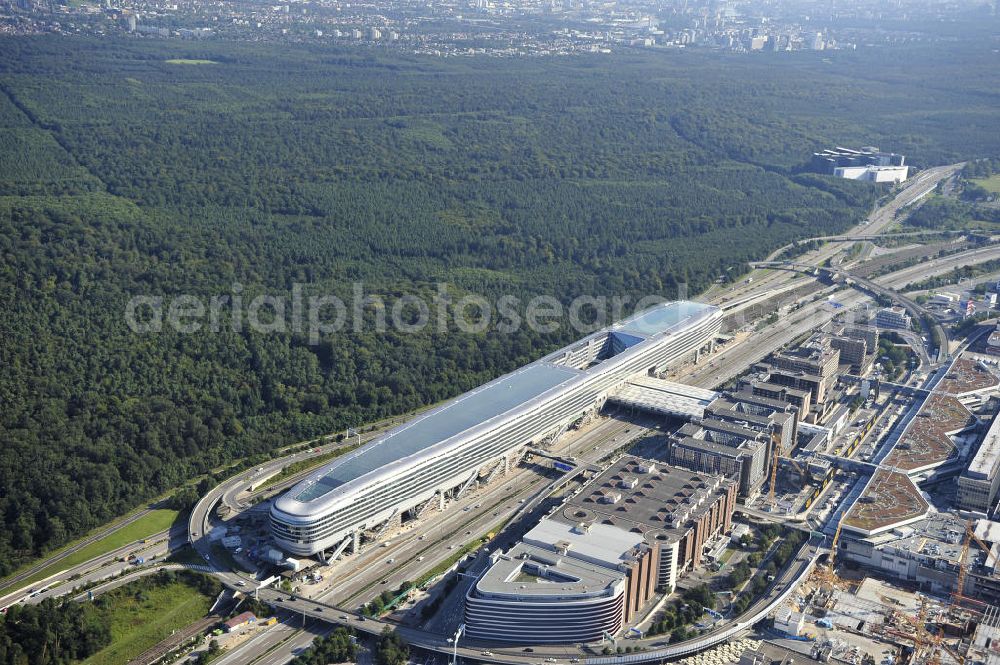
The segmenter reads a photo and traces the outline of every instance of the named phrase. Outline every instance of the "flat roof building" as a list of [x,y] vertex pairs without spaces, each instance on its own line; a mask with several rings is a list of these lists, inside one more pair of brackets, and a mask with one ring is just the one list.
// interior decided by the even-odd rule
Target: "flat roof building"
[[827,149],[813,154],[811,164],[814,171],[835,175],[838,168],[877,167],[905,167],[905,156],[900,154],[883,152],[874,146],[866,146],[859,149],[851,149],[838,146],[832,149]]
[[710,476],[628,455],[618,460],[525,534],[521,542],[505,553],[494,552],[490,566],[467,592],[465,619],[467,634],[475,639],[500,642],[543,643],[599,641],[605,633],[615,635],[640,613],[659,588],[672,592],[681,573],[700,563],[708,544],[730,530],[736,495],[736,484],[718,476]]
[[744,498],[757,496],[767,476],[768,464],[772,440],[768,433],[721,421],[706,419],[700,424],[689,423],[678,429],[669,439],[669,459],[671,464],[703,473],[718,474],[737,481],[739,495]]
[[911,318],[903,307],[896,306],[879,309],[876,315],[875,323],[879,328],[888,329],[909,330],[911,327]]
[[957,505],[960,509],[987,514],[995,505],[1000,484],[1000,416],[996,416],[992,421],[974,457],[958,478]]

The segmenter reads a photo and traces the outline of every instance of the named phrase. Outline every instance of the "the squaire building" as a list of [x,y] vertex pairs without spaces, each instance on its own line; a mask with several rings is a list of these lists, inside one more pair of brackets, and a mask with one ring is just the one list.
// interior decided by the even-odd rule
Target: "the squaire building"
[[602,403],[609,393],[630,377],[660,370],[708,342],[719,330],[723,315],[717,307],[679,300],[650,308],[450,401],[390,431],[383,436],[319,470],[276,500],[271,510],[271,529],[278,546],[293,554],[309,556],[342,545],[345,540],[466,483],[485,466],[518,449],[553,434]]

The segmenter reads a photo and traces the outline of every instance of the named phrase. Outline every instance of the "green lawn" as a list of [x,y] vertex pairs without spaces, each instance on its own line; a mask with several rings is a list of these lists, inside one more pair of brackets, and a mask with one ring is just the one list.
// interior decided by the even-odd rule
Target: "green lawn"
[[982,179],[973,179],[972,182],[977,185],[993,193],[1000,193],[1000,174],[993,174],[990,178]]
[[720,562],[723,566],[729,561],[734,554],[735,554],[736,550],[732,548],[727,548],[720,557]]
[[[17,587],[26,586],[96,557],[114,550],[131,542],[141,540],[170,527],[179,515],[178,511],[170,509],[156,509],[139,519],[107,536],[76,551],[67,557],[41,570],[27,579],[13,586]],[[6,592],[10,585],[0,587],[0,593]],[[67,547],[74,547],[73,543]]]
[[169,636],[175,631],[183,628],[205,616],[215,600],[202,594],[195,589],[180,582],[176,582],[120,599],[116,602],[111,617],[112,643],[82,662],[86,665],[123,665]]

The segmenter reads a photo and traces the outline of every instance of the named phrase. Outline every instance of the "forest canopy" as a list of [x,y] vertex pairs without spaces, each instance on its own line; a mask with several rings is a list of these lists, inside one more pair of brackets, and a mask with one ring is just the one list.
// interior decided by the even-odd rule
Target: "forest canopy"
[[[312,293],[347,294],[354,281],[390,299],[431,292],[440,281],[457,294],[551,296],[563,302],[582,294],[675,297],[684,284],[690,296],[791,240],[838,232],[857,222],[885,191],[800,170],[812,151],[834,145],[879,145],[923,166],[1000,153],[1000,75],[974,45],[887,52],[875,68],[861,54],[790,55],[781,62],[705,54],[639,52],[612,57],[441,60],[317,48],[198,42],[41,37],[0,39],[0,491],[0,574],[226,461],[446,399],[579,336],[565,325],[553,333],[435,330],[412,334],[346,330],[313,343],[301,332],[259,333],[251,330],[135,335],[124,322],[125,303],[136,294],[209,297],[235,289],[286,296],[297,283]],[[179,58],[212,59],[212,67],[176,67],[166,61]]]

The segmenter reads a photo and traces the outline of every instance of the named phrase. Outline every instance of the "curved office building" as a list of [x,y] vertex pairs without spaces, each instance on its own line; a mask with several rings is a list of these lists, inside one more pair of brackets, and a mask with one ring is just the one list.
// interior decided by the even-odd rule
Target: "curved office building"
[[335,547],[351,535],[375,526],[469,481],[480,469],[519,448],[555,433],[603,402],[609,393],[629,378],[663,368],[709,341],[721,327],[722,313],[717,307],[681,300],[653,307],[454,399],[398,427],[311,475],[277,500],[271,510],[271,529],[278,546],[293,554],[307,556]]
[[625,572],[562,556],[523,543],[516,546],[507,554],[494,554],[492,567],[469,590],[466,597],[465,621],[468,635],[475,639],[493,642],[513,642],[527,644],[592,642],[600,640],[605,633],[614,635],[622,628],[626,612],[625,604],[628,580]]

